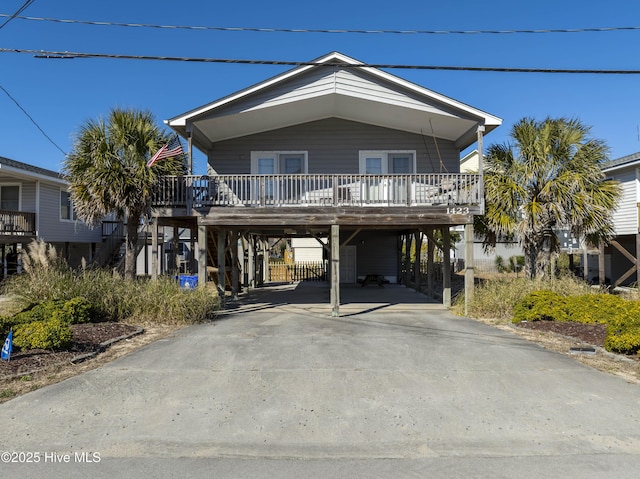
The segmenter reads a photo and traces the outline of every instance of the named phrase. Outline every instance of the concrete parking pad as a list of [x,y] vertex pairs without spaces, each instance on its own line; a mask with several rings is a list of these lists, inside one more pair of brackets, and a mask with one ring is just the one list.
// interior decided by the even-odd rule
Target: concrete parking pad
[[331,318],[327,286],[284,285],[258,290],[231,304],[214,322],[192,326],[103,367],[0,405],[0,451],[99,451],[103,459],[132,458],[288,458],[350,460],[386,458],[418,460],[546,458],[613,457],[636,463],[640,455],[640,386],[587,367],[563,355],[545,350],[508,333],[452,314],[421,295],[400,286],[343,289],[342,317]]

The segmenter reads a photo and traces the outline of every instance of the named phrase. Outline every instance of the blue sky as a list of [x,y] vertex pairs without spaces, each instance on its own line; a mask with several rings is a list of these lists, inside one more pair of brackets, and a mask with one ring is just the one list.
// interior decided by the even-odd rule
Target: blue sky
[[[224,32],[81,25],[14,19],[0,30],[0,48],[117,54],[306,61],[335,50],[367,63],[499,67],[640,70],[640,31],[530,34],[420,35]],[[535,2],[493,1],[370,1],[326,0],[322,2],[279,1],[275,2],[250,1],[218,2],[195,0],[184,3],[162,0],[92,2],[75,0],[54,2],[36,0],[21,15],[26,16],[111,22],[201,26],[316,29],[456,30],[572,29],[640,26],[640,3],[634,1],[539,0]],[[64,152],[71,151],[74,135],[85,121],[106,115],[113,106],[150,110],[160,126],[162,121],[285,71],[291,67],[102,59],[45,60],[28,54],[0,53],[0,86],[7,90]],[[592,127],[592,135],[609,143],[612,159],[640,151],[640,75],[596,75],[388,70],[394,74],[504,119],[503,125],[485,138],[485,146],[507,141],[512,124],[523,117],[576,117]],[[59,171],[64,157],[4,92],[0,91],[0,156]],[[13,14],[25,0],[4,0],[0,5],[0,13]],[[205,173],[205,159],[200,154],[195,157],[196,174]]]

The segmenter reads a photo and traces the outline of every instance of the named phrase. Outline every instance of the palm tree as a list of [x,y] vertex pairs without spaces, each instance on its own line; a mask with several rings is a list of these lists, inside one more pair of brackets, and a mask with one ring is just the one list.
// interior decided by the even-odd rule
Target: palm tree
[[157,162],[151,168],[146,166],[149,157],[168,142],[169,138],[156,124],[151,113],[117,108],[110,111],[107,119],[88,120],[79,130],[76,136],[72,151],[64,160],[63,172],[69,181],[71,198],[78,217],[89,224],[97,224],[107,215],[114,214],[118,220],[127,222],[126,235],[125,278],[134,279],[136,275],[136,260],[135,255],[138,238],[138,228],[143,218],[150,213],[152,190],[159,175],[178,174],[183,171],[183,160],[182,155]]
[[[610,239],[613,234],[611,217],[620,193],[618,183],[605,180],[601,167],[608,157],[608,147],[604,141],[591,138],[589,128],[576,119],[559,118],[540,121],[525,117],[513,126],[511,133],[514,144],[490,145],[487,154],[484,179],[486,210],[481,222],[486,243],[495,243],[496,237],[518,237],[525,254],[525,268],[531,278],[541,273],[553,254],[559,251],[559,244],[553,229],[568,228],[576,238],[586,238],[591,244]],[[546,251],[546,258],[541,254]]]

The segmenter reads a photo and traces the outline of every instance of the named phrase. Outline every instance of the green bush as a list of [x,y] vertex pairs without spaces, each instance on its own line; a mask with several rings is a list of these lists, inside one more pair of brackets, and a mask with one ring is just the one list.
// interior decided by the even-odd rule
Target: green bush
[[81,297],[75,297],[65,302],[62,306],[62,311],[64,315],[69,317],[72,324],[88,323],[92,321],[92,306],[90,302]]
[[640,352],[640,303],[633,301],[628,301],[622,300],[624,302],[618,310],[616,315],[607,322],[607,334],[604,346],[608,351],[625,354],[631,354]]
[[31,322],[31,320],[25,317],[7,316],[2,316],[0,319],[0,337],[4,338],[8,335],[9,331],[19,324]]
[[69,346],[72,337],[72,333],[68,322],[55,318],[42,321],[35,321],[25,324],[20,324],[15,327],[13,339],[13,344],[21,349],[63,349]]
[[582,323],[601,324],[607,324],[616,318],[620,312],[629,306],[629,302],[617,296],[608,294],[588,294],[586,295],[572,296],[567,298],[568,320]]
[[90,322],[92,318],[92,309],[91,305],[86,299],[77,297],[67,301],[61,300],[49,301],[29,306],[22,311],[13,316],[13,324],[21,324],[36,321],[41,321],[56,318],[67,322],[71,324],[84,323]]
[[542,320],[559,321],[567,321],[569,314],[569,303],[568,298],[552,291],[544,290],[539,291],[534,291],[526,295],[514,308],[514,313],[513,322],[518,323],[524,321],[538,321]]

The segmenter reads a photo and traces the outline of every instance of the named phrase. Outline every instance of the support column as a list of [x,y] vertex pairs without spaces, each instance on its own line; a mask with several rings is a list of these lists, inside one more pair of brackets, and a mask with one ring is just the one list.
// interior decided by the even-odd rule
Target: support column
[[415,253],[413,269],[414,281],[414,287],[416,292],[420,291],[421,283],[421,266],[420,261],[421,257],[422,237],[421,232],[417,231],[414,233],[415,247]]
[[331,291],[330,295],[332,312],[332,317],[339,317],[340,293],[340,262],[339,253],[340,249],[339,234],[339,225],[331,225],[331,237],[330,241],[331,255]]
[[190,123],[187,127],[187,170],[189,175],[193,175],[193,163],[192,140],[192,126]]
[[588,248],[586,240],[583,240],[582,245],[583,253],[582,257],[582,261],[583,277],[584,281],[588,281],[589,280],[588,275],[588,252],[587,248]]
[[637,280],[638,288],[640,288],[640,233],[636,233],[636,249],[635,253],[637,273]]
[[159,265],[158,257],[159,253],[158,240],[158,219],[156,218],[152,224],[152,254],[151,277],[152,280],[157,280],[158,272],[158,263]]
[[443,305],[448,308],[451,306],[451,271],[450,252],[451,246],[450,231],[448,226],[442,227],[443,249]]
[[604,252],[605,248],[603,241],[600,241],[598,246],[599,246],[598,262],[599,276],[599,283],[600,287],[604,287],[605,281],[605,256]]
[[232,296],[233,300],[238,299],[239,291],[239,276],[238,253],[238,230],[232,230],[230,237],[230,243],[231,259],[232,263],[231,267],[232,277]]
[[405,286],[409,287],[411,279],[411,273],[412,269],[411,262],[410,253],[412,242],[412,235],[409,233],[405,233],[405,263],[404,282]]
[[174,266],[176,275],[180,273],[179,254],[179,230],[177,226],[174,226],[173,229],[172,247]]
[[225,268],[225,256],[226,230],[220,229],[217,235],[217,246],[218,280],[218,286],[217,288],[221,306],[224,307],[225,303],[225,291],[226,287]]
[[432,298],[434,297],[434,264],[435,242],[434,229],[428,229],[429,233],[427,236],[427,292],[429,297]]
[[468,315],[470,306],[473,300],[474,292],[474,257],[473,253],[474,237],[474,230],[473,223],[465,224],[465,315]]
[[[192,274],[196,272],[197,259],[194,253],[196,250],[196,245],[198,242],[198,236],[199,232],[196,225],[196,228],[191,227],[189,228],[190,234],[190,250],[191,254],[189,256],[189,273]],[[197,222],[197,216],[196,219]]]
[[197,267],[198,285],[202,287],[206,286],[207,276],[207,229],[205,225],[197,225]]

